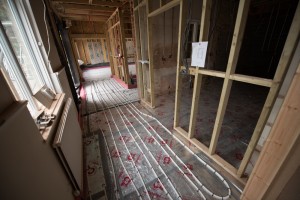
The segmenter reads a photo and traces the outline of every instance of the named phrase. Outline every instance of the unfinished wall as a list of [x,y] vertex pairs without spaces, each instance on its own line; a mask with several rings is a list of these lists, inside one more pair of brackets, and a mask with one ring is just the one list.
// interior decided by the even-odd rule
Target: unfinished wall
[[75,56],[77,60],[80,59],[86,64],[93,64],[104,63],[109,64],[108,51],[106,40],[104,22],[72,21],[72,25],[70,28],[70,38],[71,38]]
[[208,41],[208,50],[206,66],[207,69],[217,70],[222,71],[226,71],[227,63],[229,55],[233,33],[239,1],[235,0],[232,1],[216,0],[212,2],[210,23]]
[[160,95],[172,92],[174,92],[175,88],[176,80],[176,72],[177,54],[178,38],[179,16],[179,6],[177,6],[153,18],[153,38],[152,42],[153,46],[153,55],[154,77],[154,87],[155,95]]
[[2,183],[0,190],[0,199],[46,199],[50,200],[55,199],[61,199],[70,200],[74,199],[72,187],[52,147],[52,139],[55,131],[52,132],[47,141],[44,141],[41,134],[38,129],[24,102],[15,102],[9,88],[3,83],[3,79],[1,77],[1,83],[0,85],[1,97],[7,97],[7,102],[1,101],[0,104],[0,119],[1,123],[0,128],[1,135],[0,136],[0,146],[1,166],[0,175]]
[[[160,95],[170,93],[175,91],[176,81],[177,54],[178,48],[178,40],[179,18],[179,6],[176,6],[157,16],[153,18],[152,22],[153,26],[152,41],[153,51],[154,80],[155,88],[155,95]],[[189,19],[191,22],[200,21],[201,13],[201,7],[202,1],[197,1],[193,0],[189,10],[189,6],[187,13],[192,12]],[[150,7],[150,11],[156,9],[160,4],[156,1],[151,1],[149,7]],[[165,0],[164,3],[168,3]]]
[[126,49],[128,61],[128,63],[135,63],[135,52],[136,50],[134,44],[133,38],[126,38]]
[[286,76],[284,80],[278,95],[276,99],[273,107],[265,127],[263,131],[257,146],[258,149],[261,150],[266,141],[271,129],[274,124],[276,118],[281,107],[289,87],[290,87],[291,82],[294,75],[296,71],[298,63],[300,62],[300,43],[298,43],[298,46],[293,57],[293,59],[290,65]]

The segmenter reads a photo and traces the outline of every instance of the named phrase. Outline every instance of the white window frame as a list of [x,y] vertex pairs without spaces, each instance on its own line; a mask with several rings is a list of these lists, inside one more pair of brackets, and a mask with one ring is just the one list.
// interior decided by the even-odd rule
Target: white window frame
[[0,25],[0,42],[2,46],[2,50],[9,64],[12,68],[12,72],[17,80],[16,81],[20,88],[22,95],[23,96],[28,100],[30,107],[36,111],[38,110],[38,108],[33,98],[33,94],[29,85],[27,81],[20,65],[8,38],[5,32],[5,30],[1,22]]
[[52,73],[52,70],[48,68],[50,67],[48,59],[42,56],[40,45],[41,47],[42,41],[37,28],[36,22],[33,16],[31,8],[28,0],[12,0],[7,2],[10,6],[18,26],[21,32],[21,34],[28,50],[31,58],[33,59],[35,69],[40,77],[42,77],[42,82],[49,88],[54,89],[52,81],[49,74]]
[[[20,32],[22,38],[28,51],[30,59],[32,60],[33,66],[37,72],[38,78],[41,82],[43,84],[55,91],[53,83],[50,74],[53,73],[44,47],[42,47],[41,38],[37,28],[37,25],[34,19],[30,5],[28,0],[8,0],[7,2],[15,20]],[[6,34],[5,30],[1,22],[0,25],[0,41],[3,47],[2,51],[7,59],[12,69],[12,74],[16,77],[18,85],[21,91],[22,95],[29,103],[30,108],[34,111],[33,116],[39,111],[39,107],[36,101],[33,97],[33,93],[13,49],[9,39]]]

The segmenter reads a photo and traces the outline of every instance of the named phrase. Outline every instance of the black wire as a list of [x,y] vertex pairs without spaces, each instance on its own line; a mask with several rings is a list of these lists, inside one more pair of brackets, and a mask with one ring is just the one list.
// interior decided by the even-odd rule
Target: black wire
[[214,24],[211,29],[209,33],[208,40],[209,42],[211,38],[214,33],[217,23],[217,19],[219,18],[220,14],[220,7],[221,7],[218,0],[216,0],[214,11]]
[[184,39],[182,41],[182,48],[183,52],[181,52],[181,58],[184,65],[186,69],[186,72],[183,74],[188,74],[188,71],[189,67],[187,62],[186,55],[188,44],[188,37],[190,30],[191,14],[191,10],[192,0],[188,0],[188,15],[185,28],[184,35]]

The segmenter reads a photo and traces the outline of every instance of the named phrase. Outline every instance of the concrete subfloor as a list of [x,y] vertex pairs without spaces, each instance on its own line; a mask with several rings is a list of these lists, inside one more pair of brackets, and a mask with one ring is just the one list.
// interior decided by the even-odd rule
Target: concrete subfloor
[[[158,106],[152,110],[146,109],[132,98],[132,104],[120,99],[122,97],[126,98],[134,95],[123,95],[127,92],[121,89],[109,80],[109,83],[104,81],[86,85],[93,85],[94,90],[91,89],[87,96],[90,95],[84,109],[86,114],[83,118],[85,165],[87,196],[91,199],[102,199],[106,194],[110,199],[114,199],[114,194],[118,193],[122,199],[137,199],[139,194],[145,199],[149,198],[164,199],[170,197],[176,200],[178,193],[184,199],[202,199],[201,192],[206,199],[215,199],[199,185],[200,182],[208,188],[208,190],[214,194],[225,197],[228,193],[228,189],[216,175],[210,171],[200,160],[203,161],[219,171],[222,177],[228,182],[231,194],[229,199],[239,199],[240,191],[233,185],[239,185],[232,177],[222,170],[199,150],[181,137],[183,144],[173,135],[179,136],[172,130],[174,111],[174,94],[165,95],[157,97]],[[182,108],[181,118],[185,120],[184,113],[189,112],[188,105],[186,106],[185,112]],[[105,108],[114,101],[117,106],[114,108],[107,109]],[[138,111],[148,114],[139,116]],[[160,122],[148,116],[148,115],[156,117]],[[108,91],[101,93],[101,88]],[[89,108],[95,106],[94,110]],[[196,192],[198,187],[200,192]]]

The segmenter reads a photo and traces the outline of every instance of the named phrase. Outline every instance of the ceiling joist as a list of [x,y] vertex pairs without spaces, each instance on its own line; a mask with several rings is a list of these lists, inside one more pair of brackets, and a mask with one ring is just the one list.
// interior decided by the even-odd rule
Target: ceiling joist
[[59,15],[64,19],[67,19],[75,21],[100,21],[105,22],[107,19],[107,17],[99,16],[92,15],[88,15],[72,14],[68,14],[66,15],[64,14]]
[[107,18],[112,14],[110,13],[104,13],[100,11],[90,10],[65,10],[64,14],[68,15],[69,14],[73,14],[88,15],[102,16]]
[[95,0],[91,1],[87,0],[53,0],[50,2],[55,3],[72,4],[81,4],[86,5],[103,6],[116,7],[120,7],[125,3],[123,2],[117,1],[113,2],[109,1],[103,1]]
[[109,12],[111,13],[115,11],[117,9],[115,8],[108,7],[102,6],[89,5],[77,4],[67,4],[59,3],[59,5],[60,5],[66,10],[91,10],[105,12]]
[[[127,0],[117,0],[113,1],[97,0],[50,0],[51,4],[52,7],[55,13],[62,19],[66,19],[74,21],[106,21],[112,14],[117,8],[124,6],[124,4],[129,1]],[[127,16],[124,17],[127,18]]]

